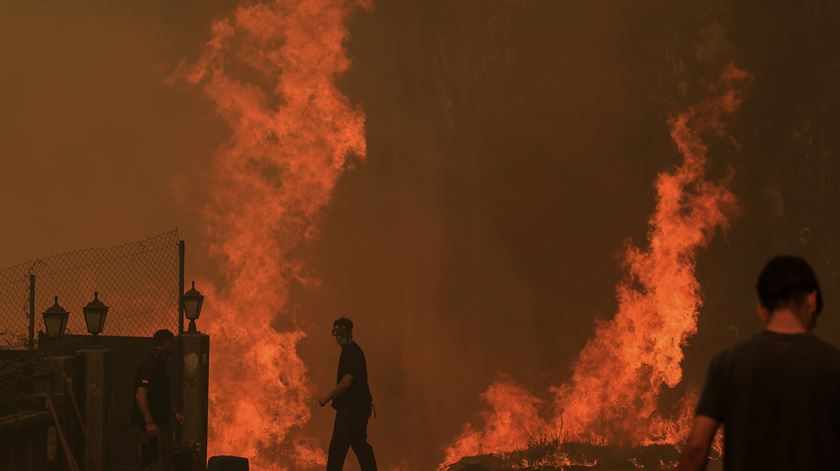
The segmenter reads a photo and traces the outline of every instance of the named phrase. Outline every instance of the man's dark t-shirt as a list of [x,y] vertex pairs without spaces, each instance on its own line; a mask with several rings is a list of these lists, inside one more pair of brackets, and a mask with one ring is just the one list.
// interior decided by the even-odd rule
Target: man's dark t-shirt
[[695,413],[721,422],[724,430],[724,467],[727,471],[740,470],[819,470],[840,469],[840,350],[809,334],[782,334],[766,331],[718,354],[711,362],[707,379]]
[[332,405],[337,411],[347,411],[351,410],[362,411],[367,411],[371,406],[371,402],[372,398],[369,390],[366,363],[364,354],[362,350],[355,341],[343,346],[339,362],[337,376],[337,384],[347,374],[351,374],[353,378],[351,385],[346,391],[333,400]]
[[[134,382],[133,397],[136,393],[138,387],[146,388],[150,412],[154,421],[158,425],[170,425],[171,407],[169,378],[165,366],[165,361],[152,354],[143,361],[138,368]],[[134,408],[133,417],[135,424],[141,427],[145,424],[145,420],[139,410],[136,399],[133,399]]]

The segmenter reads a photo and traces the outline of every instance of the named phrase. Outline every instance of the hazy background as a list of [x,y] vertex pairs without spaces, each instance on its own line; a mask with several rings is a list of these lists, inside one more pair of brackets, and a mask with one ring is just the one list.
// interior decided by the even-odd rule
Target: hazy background
[[[775,252],[806,255],[820,275],[828,308],[817,333],[840,343],[838,272],[840,268],[840,119],[840,2],[805,0],[781,2],[489,0],[377,0],[374,9],[354,16],[347,46],[354,65],[340,86],[367,115],[368,160],[344,176],[324,217],[322,239],[308,253],[323,282],[319,289],[297,290],[298,326],[312,334],[300,345],[316,389],[323,391],[333,382],[338,351],[329,332],[332,319],[346,313],[357,322],[357,339],[366,351],[379,417],[371,422],[370,436],[383,469],[399,464],[432,466],[440,462],[440,451],[483,407],[477,396],[502,373],[540,392],[567,379],[571,364],[591,332],[594,318],[612,316],[623,240],[642,241],[654,202],[652,184],[657,172],[679,163],[668,137],[666,117],[705,96],[703,82],[713,80],[729,60],[756,76],[730,129],[739,146],[717,144],[712,147],[712,173],[719,177],[734,171],[733,188],[744,209],[729,233],[699,255],[698,272],[705,299],[698,333],[686,351],[686,379],[700,383],[710,353],[760,328],[754,313],[753,281],[762,263]],[[163,84],[180,60],[194,58],[209,35],[209,23],[234,8],[235,1],[1,1],[0,6],[0,214],[4,215],[0,266],[64,251],[140,239],[177,226],[188,245],[188,275],[214,276],[213,262],[204,258],[201,222],[193,211],[202,203],[201,172],[228,132],[207,101],[186,86]],[[333,412],[317,409],[308,429],[327,443]]]

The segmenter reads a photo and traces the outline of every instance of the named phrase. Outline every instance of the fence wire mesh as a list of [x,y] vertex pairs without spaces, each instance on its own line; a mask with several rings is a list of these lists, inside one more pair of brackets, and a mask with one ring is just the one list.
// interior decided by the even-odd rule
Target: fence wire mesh
[[29,269],[32,262],[28,262],[8,267],[0,270],[0,347],[6,347],[26,344],[28,339],[29,313]]
[[28,341],[30,316],[30,274],[34,276],[35,320],[35,337],[45,329],[41,313],[52,305],[56,296],[60,305],[70,313],[65,334],[85,334],[87,330],[81,308],[93,299],[95,291],[99,293],[99,299],[110,307],[102,335],[137,336],[149,336],[159,329],[167,328],[177,333],[179,312],[179,238],[176,229],[144,240],[108,247],[80,250],[34,260],[0,269],[0,347],[24,346]]

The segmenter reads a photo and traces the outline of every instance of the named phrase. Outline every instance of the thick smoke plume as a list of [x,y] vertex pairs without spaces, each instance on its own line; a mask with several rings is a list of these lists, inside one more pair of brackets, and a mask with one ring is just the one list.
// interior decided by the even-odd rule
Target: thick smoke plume
[[730,219],[737,211],[737,200],[724,183],[706,179],[708,145],[701,139],[709,130],[724,136],[724,119],[738,109],[742,100],[741,87],[751,79],[748,73],[730,64],[725,70],[708,98],[669,119],[671,137],[682,158],[682,164],[674,170],[660,173],[655,182],[657,198],[655,210],[649,219],[648,246],[641,248],[628,243],[624,258],[625,279],[615,289],[619,308],[613,319],[597,323],[593,338],[585,345],[574,366],[571,380],[566,384],[550,389],[552,398],[546,419],[539,414],[543,401],[508,381],[492,385],[482,397],[491,407],[485,414],[483,429],[467,424],[462,434],[446,451],[446,462],[451,463],[463,456],[484,452],[508,451],[525,445],[528,438],[541,433],[558,434],[564,439],[594,443],[632,445],[659,443],[676,443],[683,438],[694,400],[694,393],[688,393],[676,418],[665,417],[660,411],[659,397],[663,387],[675,388],[682,380],[683,348],[687,339],[696,333],[699,308],[702,303],[699,283],[694,274],[698,250],[708,245],[716,231],[728,228]]
[[293,283],[317,283],[295,251],[317,238],[319,217],[351,156],[365,157],[364,116],[336,87],[335,80],[350,64],[343,46],[348,37],[347,18],[356,8],[369,5],[366,0],[278,0],[239,7],[227,17],[213,23],[212,34],[197,61],[180,69],[181,78],[198,87],[210,99],[231,130],[231,138],[212,160],[211,196],[202,210],[213,257],[217,257],[226,282],[210,289],[205,328],[212,336],[209,453],[249,456],[254,470],[302,469],[324,464],[324,453],[316,444],[294,432],[309,419],[313,401],[306,369],[296,350],[304,331],[280,326],[294,325],[288,296]]

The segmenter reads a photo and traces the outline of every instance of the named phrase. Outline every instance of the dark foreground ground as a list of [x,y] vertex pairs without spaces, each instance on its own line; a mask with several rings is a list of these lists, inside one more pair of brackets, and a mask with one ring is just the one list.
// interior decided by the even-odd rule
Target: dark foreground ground
[[[671,470],[676,468],[679,452],[676,447],[669,445],[658,445],[627,448],[576,443],[543,442],[531,445],[528,449],[507,453],[467,457],[447,468],[448,471],[508,471],[512,470],[533,471],[570,471],[577,470],[620,471],[629,470]],[[707,470],[714,471],[722,469],[721,461],[712,459]]]

